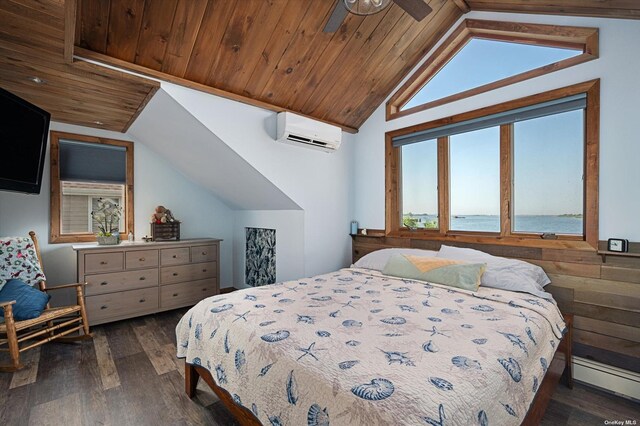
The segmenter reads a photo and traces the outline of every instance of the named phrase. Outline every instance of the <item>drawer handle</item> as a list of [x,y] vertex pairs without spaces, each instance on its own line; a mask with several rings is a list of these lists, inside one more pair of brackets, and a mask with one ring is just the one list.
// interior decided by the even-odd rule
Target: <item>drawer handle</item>
[[178,293],[174,293],[173,296],[173,297],[177,297],[178,295]]
[[203,288],[202,290],[203,292],[208,290],[206,289],[208,288]]
[[141,299],[140,298],[139,303],[143,303],[146,302],[146,299]]
[[202,269],[202,272],[207,272],[207,269]]
[[179,275],[178,274],[177,272],[176,272],[175,272],[172,274],[174,277]]
[[103,305],[103,307],[102,305],[100,309],[102,310],[107,309],[107,305]]
[[179,256],[176,255],[171,256],[175,259]]
[[139,280],[143,281],[147,278],[145,276],[141,276],[139,279]]
[[106,261],[102,261],[101,260],[100,265],[107,265],[108,262]]
[[204,250],[201,254],[204,256],[208,255],[207,254],[206,250],[205,252]]
[[141,262],[144,262],[146,260],[143,256],[142,258],[139,258],[140,263]]
[[99,284],[102,286],[104,286],[108,284],[108,282],[106,281],[104,281]]

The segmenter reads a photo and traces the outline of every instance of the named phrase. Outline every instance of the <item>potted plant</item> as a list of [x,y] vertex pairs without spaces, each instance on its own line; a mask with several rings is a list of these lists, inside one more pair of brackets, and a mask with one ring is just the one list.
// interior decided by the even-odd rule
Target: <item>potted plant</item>
[[97,241],[99,245],[115,245],[119,244],[119,223],[123,208],[112,200],[100,198],[99,197],[96,210],[91,212],[92,218],[97,222],[99,230],[97,237]]

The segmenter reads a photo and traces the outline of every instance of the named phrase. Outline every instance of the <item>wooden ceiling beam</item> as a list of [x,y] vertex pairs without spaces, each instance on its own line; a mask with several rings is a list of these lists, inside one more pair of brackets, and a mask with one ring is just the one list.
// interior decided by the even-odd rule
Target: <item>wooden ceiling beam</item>
[[76,22],[77,0],[65,0],[64,7],[65,11],[64,28],[64,48],[63,57],[65,62],[69,63],[73,63],[73,54],[76,32]]
[[619,0],[613,1],[591,0],[567,0],[551,2],[547,0],[465,0],[473,11],[485,11],[542,14],[569,15],[595,17],[629,19],[640,19],[640,3],[636,0]]
[[[258,100],[233,93],[171,75],[144,67],[109,56],[75,46],[75,56],[79,58],[97,62],[157,79],[165,81],[193,89],[250,105],[276,112],[286,111],[317,120],[317,118]],[[320,121],[337,126],[350,133],[357,133],[357,129],[341,123],[338,123],[327,120],[318,120]]]
[[471,9],[470,7],[465,0],[452,0],[460,10],[463,14],[464,14],[468,13]]

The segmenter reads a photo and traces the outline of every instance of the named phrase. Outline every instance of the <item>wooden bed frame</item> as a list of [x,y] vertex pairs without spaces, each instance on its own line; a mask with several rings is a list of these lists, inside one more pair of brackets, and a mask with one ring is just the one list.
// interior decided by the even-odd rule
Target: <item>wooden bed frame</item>
[[[563,375],[565,376],[567,386],[573,389],[572,362],[572,346],[573,314],[564,314],[564,318],[567,325],[568,331],[563,338],[560,343],[528,411],[521,425],[526,426],[536,426],[540,424],[549,402]],[[211,373],[203,367],[185,363],[185,386],[187,395],[192,399],[195,395],[198,379],[202,378],[234,416],[240,425],[246,426],[263,425],[250,410],[236,404],[229,393],[216,385]]]

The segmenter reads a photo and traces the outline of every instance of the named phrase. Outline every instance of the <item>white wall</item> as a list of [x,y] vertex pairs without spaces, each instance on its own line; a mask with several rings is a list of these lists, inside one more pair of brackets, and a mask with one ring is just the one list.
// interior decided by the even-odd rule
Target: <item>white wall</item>
[[170,159],[172,166],[180,171],[191,180],[214,194],[228,206],[236,210],[251,210],[255,209],[272,210],[286,210],[299,208],[283,191],[267,179],[246,160],[232,149],[220,138],[198,120],[177,101],[160,88],[127,132],[136,140],[141,142],[164,158]]
[[134,193],[136,238],[150,234],[150,217],[156,206],[161,204],[170,209],[176,218],[181,221],[181,239],[211,237],[223,239],[220,245],[220,287],[232,287],[234,282],[232,265],[234,212],[208,190],[188,179],[172,166],[170,161],[158,155],[142,143],[135,142],[135,188]]
[[[339,151],[331,154],[274,142],[276,126],[276,113],[164,82],[161,87],[195,117],[264,176],[280,189],[304,211],[304,234],[302,240],[305,246],[296,248],[304,253],[304,275],[313,275],[339,269],[350,264],[351,250],[349,231],[349,224],[352,218],[352,158],[355,137],[343,132],[343,143]],[[279,220],[270,212],[263,217],[273,219],[264,227],[275,227]],[[243,280],[236,276],[236,284]],[[233,259],[243,264],[244,259]]]
[[637,75],[640,68],[640,56],[637,43],[640,38],[640,21],[535,15],[472,12],[463,17],[467,18],[564,25],[596,27],[600,30],[600,58],[586,63],[520,83],[387,122],[385,118],[384,102],[361,128],[356,137],[356,150],[354,158],[354,185],[355,195],[354,216],[360,223],[361,227],[383,229],[385,225],[384,172],[385,168],[384,149],[384,136],[385,132],[479,108],[597,78],[601,78],[600,153],[600,233],[599,238],[621,237],[640,242],[640,227],[637,222],[640,215],[640,146],[637,129],[638,113],[637,103],[640,98],[640,80]]
[[[169,208],[183,222],[181,229],[183,238],[196,237],[215,237],[224,239],[221,245],[221,286],[230,286],[233,282],[232,260],[233,238],[232,234],[233,222],[232,211],[210,193],[187,179],[173,168],[169,162],[155,154],[142,144],[134,142],[134,206],[136,239],[150,232],[149,219],[156,205],[162,204]],[[34,230],[40,238],[43,260],[49,285],[71,283],[76,281],[76,258],[70,244],[49,244],[49,213],[50,163],[48,148],[44,171],[41,194],[31,195],[0,191],[0,236],[26,236],[30,230]],[[53,122],[50,129],[53,130],[125,140],[132,140],[129,136],[119,133]]]
[[239,288],[248,287],[244,282],[245,274],[246,232],[245,227],[276,229],[276,282],[288,281],[305,276],[304,265],[305,258],[303,249],[304,245],[304,212],[300,210],[282,211],[284,210],[270,211],[263,210],[251,211],[235,211],[233,264],[234,268],[235,286]]

